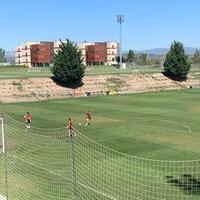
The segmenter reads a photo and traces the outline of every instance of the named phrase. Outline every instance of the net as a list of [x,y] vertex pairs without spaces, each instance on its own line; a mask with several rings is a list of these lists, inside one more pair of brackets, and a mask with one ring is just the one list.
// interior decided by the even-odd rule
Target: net
[[199,160],[187,161],[174,161],[154,160],[130,156],[114,151],[91,140],[79,133],[74,141],[74,146],[75,158],[76,186],[78,199],[103,199],[107,200],[111,199],[128,200],[174,200],[193,199],[198,198],[197,194],[199,193],[200,185],[199,172],[200,162]]
[[[6,153],[0,153],[0,199],[6,197],[10,200],[62,200],[66,199],[89,200],[185,200],[190,199],[198,200],[200,192],[200,160],[182,161],[168,161],[147,159],[123,154],[108,148],[88,138],[76,129],[76,138],[68,138],[67,132],[64,128],[52,129],[41,129],[32,127],[30,131],[25,132],[24,125],[13,119],[9,115],[4,115],[5,124]],[[2,148],[3,142],[1,138],[0,143]]]
[[[7,166],[1,166],[1,190],[0,194],[10,200],[47,200],[61,200],[72,199],[71,187],[71,180],[70,153],[69,142],[67,139],[67,133],[65,129],[40,129],[32,127],[29,131],[25,132],[25,126],[6,115],[5,117],[6,121],[5,124],[6,154],[1,154],[1,161],[7,162]],[[7,177],[7,195],[5,190],[6,186],[5,173]]]

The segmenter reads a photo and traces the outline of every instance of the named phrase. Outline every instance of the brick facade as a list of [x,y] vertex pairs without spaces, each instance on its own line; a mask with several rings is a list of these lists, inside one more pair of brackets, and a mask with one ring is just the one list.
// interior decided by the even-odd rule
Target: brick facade
[[39,44],[31,45],[30,49],[31,55],[31,63],[33,67],[45,66],[49,66],[53,61],[54,49],[54,43],[52,42],[42,42]]
[[[30,67],[42,67],[52,65],[54,53],[57,53],[60,47],[59,46],[61,42],[59,41],[50,42],[46,41],[48,42],[28,42],[24,44],[17,47],[16,46],[15,56],[15,60],[16,64],[23,65]],[[84,66],[85,65],[113,65],[117,64],[116,58],[118,55],[118,43],[116,42],[86,42],[78,44],[78,47],[82,54],[82,58]]]
[[106,43],[96,43],[93,45],[86,46],[86,63],[90,65],[91,64],[102,64],[106,63],[107,59],[107,47]]

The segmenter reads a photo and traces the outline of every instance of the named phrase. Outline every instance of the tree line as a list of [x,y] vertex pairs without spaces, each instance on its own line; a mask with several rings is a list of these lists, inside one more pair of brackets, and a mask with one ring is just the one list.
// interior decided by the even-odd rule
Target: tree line
[[5,50],[6,49],[0,48],[0,63],[2,63],[6,62],[6,57],[5,52],[6,54]]
[[[82,57],[81,52],[78,48],[77,44],[67,39],[66,42],[61,42],[60,48],[54,57],[53,67],[51,69],[54,76],[54,80],[63,84],[67,84],[72,85],[76,83],[81,83],[82,78],[84,77],[85,71],[85,66],[83,65],[83,61]],[[187,79],[187,74],[189,73],[191,66],[191,60],[197,64],[200,60],[200,50],[196,51],[193,57],[189,59],[185,52],[183,44],[177,41],[174,41],[171,46],[169,51],[166,56],[163,62],[163,68],[164,66],[163,74],[172,79],[181,81]],[[136,55],[133,50],[129,50],[129,52],[126,61],[132,63],[138,63],[142,65],[147,65],[149,59],[147,54]],[[5,50],[0,48],[0,62],[5,62]],[[159,61],[153,61],[158,63],[156,64],[161,64],[159,59]]]
[[[174,41],[171,46],[169,51],[166,55],[165,59],[163,61],[163,68],[164,66],[163,74],[172,79],[180,81],[188,79],[187,78],[187,74],[189,73],[191,66],[191,62],[187,55],[186,55],[183,44],[177,41]],[[141,64],[147,64],[147,58],[148,60],[147,54],[142,54],[137,57],[133,50],[129,50],[129,52],[127,58],[127,62],[133,62]],[[192,58],[192,60],[198,61],[198,60],[200,56],[200,51],[197,51]],[[161,63],[156,63],[159,64]]]
[[145,53],[137,54],[132,50],[129,50],[126,60],[124,57],[124,60],[125,62],[130,64],[133,63],[137,65],[150,65],[161,66],[163,61],[163,56],[156,56],[152,57],[148,56],[149,55]]
[[[68,40],[65,43],[61,42],[60,48],[55,57],[54,61],[54,65],[52,69],[52,73],[54,74],[54,79],[59,82],[66,84],[73,84],[80,83],[84,75],[85,68],[82,63],[82,58],[81,53],[76,44]],[[182,81],[187,79],[187,74],[190,72],[191,64],[185,52],[183,44],[177,41],[174,41],[171,46],[169,51],[166,56],[163,66],[164,66],[163,74],[168,77],[175,80]],[[128,56],[127,60],[130,62],[134,62],[138,59],[142,61],[142,62],[146,60],[147,56],[143,54],[138,58],[135,54],[134,51],[130,50]]]
[[190,60],[192,64],[200,64],[200,49],[197,49],[192,57],[190,57]]
[[[137,65],[146,65],[163,66],[166,55],[157,55],[152,57],[145,53],[137,54],[133,51],[135,50],[130,49],[128,52],[127,57],[125,57],[124,55],[123,60],[125,63],[133,64],[133,63]],[[200,64],[200,49],[197,49],[193,55],[188,56],[188,60],[189,60],[191,64]],[[119,59],[120,58],[117,58],[117,62]]]

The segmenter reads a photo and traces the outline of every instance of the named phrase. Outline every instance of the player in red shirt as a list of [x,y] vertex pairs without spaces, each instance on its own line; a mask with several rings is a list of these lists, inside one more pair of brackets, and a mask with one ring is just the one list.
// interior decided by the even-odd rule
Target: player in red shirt
[[26,125],[25,126],[25,131],[26,133],[28,129],[29,130],[31,127],[32,116],[31,115],[28,111],[24,117]]
[[92,119],[92,112],[90,111],[89,110],[86,114],[86,119],[85,126],[90,125],[90,123]]
[[69,137],[73,137],[75,135],[74,132],[74,126],[72,121],[70,117],[67,122],[67,126]]

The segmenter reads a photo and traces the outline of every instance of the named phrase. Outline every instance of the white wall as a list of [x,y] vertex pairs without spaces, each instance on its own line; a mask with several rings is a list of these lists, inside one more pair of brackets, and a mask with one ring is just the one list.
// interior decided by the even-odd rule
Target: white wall
[[[16,47],[15,52],[15,63],[19,65],[27,65],[25,66],[31,67],[31,56],[30,49],[31,45],[38,44],[40,44],[40,42],[27,42],[21,45]],[[21,57],[18,57],[19,56]]]

